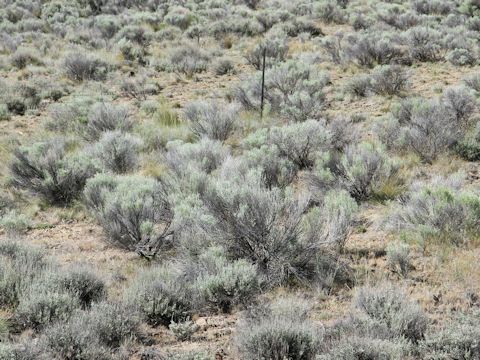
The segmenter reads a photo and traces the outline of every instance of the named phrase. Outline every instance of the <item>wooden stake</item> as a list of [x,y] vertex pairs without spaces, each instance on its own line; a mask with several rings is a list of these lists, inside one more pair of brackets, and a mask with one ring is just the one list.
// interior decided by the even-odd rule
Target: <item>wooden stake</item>
[[265,78],[266,58],[266,46],[263,50],[263,56],[262,75],[261,94],[261,98],[260,115],[260,119],[264,118],[263,117],[264,101],[264,94],[265,82]]

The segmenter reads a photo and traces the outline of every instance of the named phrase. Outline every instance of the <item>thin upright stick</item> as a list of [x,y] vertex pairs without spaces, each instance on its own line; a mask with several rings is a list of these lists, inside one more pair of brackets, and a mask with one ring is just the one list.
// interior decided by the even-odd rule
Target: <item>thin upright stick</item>
[[264,118],[263,117],[264,101],[264,96],[265,78],[266,58],[266,46],[263,50],[263,56],[262,75],[261,95],[260,115],[260,119]]

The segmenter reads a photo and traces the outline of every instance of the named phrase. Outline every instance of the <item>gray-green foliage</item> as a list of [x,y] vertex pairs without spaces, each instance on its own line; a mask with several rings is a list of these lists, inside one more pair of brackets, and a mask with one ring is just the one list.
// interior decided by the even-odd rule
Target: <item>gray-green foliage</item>
[[322,122],[314,120],[308,120],[304,122],[280,127],[273,128],[269,139],[270,143],[278,148],[280,156],[285,157],[300,169],[309,168],[313,166],[315,159],[318,154],[329,150],[330,146],[330,134]]
[[106,360],[113,359],[112,353],[112,349],[117,349],[125,340],[134,339],[138,333],[139,319],[136,314],[124,306],[114,303],[100,303],[95,305],[88,311],[76,311],[68,321],[59,322],[51,326],[44,331],[42,339],[42,345],[46,352],[55,358],[88,360],[93,359]]
[[391,34],[382,32],[381,34],[369,33],[351,34],[345,38],[345,50],[346,58],[353,62],[354,62],[363,67],[372,68],[377,65],[385,65],[394,63],[405,57],[405,52],[397,42],[393,40]]
[[108,103],[102,103],[98,103],[93,106],[88,114],[88,120],[85,129],[85,136],[90,140],[97,140],[102,136],[104,132],[113,131],[117,130],[122,132],[126,132],[132,129],[133,125],[132,118],[131,120],[129,109],[123,106],[119,106]]
[[73,100],[66,102],[53,104],[48,108],[49,116],[50,118],[46,124],[46,128],[49,130],[64,134],[71,132],[76,133],[83,134],[84,128],[88,120],[87,116],[92,105],[92,100],[88,98],[87,99],[81,98],[74,98]]
[[235,104],[223,104],[212,101],[208,102],[204,101],[199,101],[188,104],[185,110],[185,117],[189,122],[192,132],[198,137],[206,137],[215,140],[225,141],[233,132],[237,126],[239,114],[239,107]]
[[466,90],[459,88],[448,88],[440,99],[426,101],[422,99],[405,99],[394,109],[393,114],[397,122],[390,127],[390,131],[400,133],[399,140],[400,145],[414,152],[424,161],[431,164],[440,154],[450,149],[453,145],[464,137],[467,130],[471,125],[471,115],[475,108],[475,103],[472,97]]
[[339,250],[343,248],[352,227],[352,223],[358,207],[354,199],[344,190],[331,190],[324,195],[321,206],[310,209],[303,220],[304,224],[304,237],[309,240],[324,247],[332,247]]
[[480,158],[480,122],[479,121],[473,130],[467,134],[465,138],[456,144],[455,149],[458,154],[463,158],[468,161],[478,161]]
[[163,62],[159,63],[157,67],[161,70],[183,74],[191,78],[194,74],[203,72],[207,70],[211,57],[209,53],[198,47],[193,44],[187,44],[173,49],[168,52],[167,57]]
[[351,78],[347,83],[345,87],[345,91],[350,94],[356,97],[366,97],[372,89],[372,77],[366,74],[361,74]]
[[167,152],[165,155],[165,160],[169,167],[176,175],[181,177],[186,176],[191,176],[196,173],[201,172],[209,174],[219,168],[229,155],[229,148],[225,146],[219,141],[202,138],[196,143],[184,143],[180,141],[172,141],[167,144]]
[[141,144],[141,140],[138,138],[129,134],[124,134],[120,130],[104,132],[98,142],[94,144],[90,154],[93,158],[98,160],[103,168],[107,171],[119,174],[127,173],[136,169],[139,164],[139,158],[138,154]]
[[464,79],[465,84],[470,88],[474,90],[478,93],[480,90],[480,75],[479,73],[475,73],[470,75]]
[[11,210],[7,212],[7,213],[0,217],[0,226],[3,227],[7,234],[12,235],[21,234],[25,232],[32,226],[32,222],[30,218],[26,215],[19,212],[15,210]]
[[264,52],[266,57],[266,66],[270,67],[277,63],[285,61],[288,51],[288,39],[285,33],[281,32],[271,32],[248,53],[246,57],[249,64],[255,67],[256,70],[261,70],[263,65],[263,58]]
[[391,177],[395,175],[398,169],[397,163],[387,155],[383,148],[367,142],[364,142],[357,145],[348,146],[338,162],[334,167],[333,172],[340,183],[356,200],[360,201],[368,199],[381,189],[382,185]]
[[301,244],[298,236],[301,217],[307,206],[307,201],[295,199],[290,190],[281,190],[277,188],[266,189],[262,186],[260,177],[252,174],[238,182],[222,180],[212,184],[202,193],[202,199],[208,210],[217,222],[213,229],[218,236],[218,240],[226,249],[229,256],[248,259],[257,265],[260,271],[264,273],[269,279],[271,284],[285,281],[290,278],[307,278],[311,270],[310,264],[313,254],[312,244]]
[[355,298],[354,303],[356,308],[362,315],[366,316],[371,320],[378,322],[386,327],[391,338],[402,337],[415,343],[423,339],[427,326],[427,318],[418,304],[409,300],[403,291],[389,284],[386,284],[380,287],[372,287],[366,286],[359,289]]
[[317,357],[317,360],[357,360],[361,359],[378,360],[401,360],[406,358],[410,353],[408,344],[401,341],[394,341],[386,339],[377,339],[359,334],[343,338],[326,354]]
[[127,303],[136,308],[147,322],[153,325],[168,325],[173,321],[177,322],[184,321],[191,315],[193,295],[188,285],[182,279],[182,272],[171,264],[167,264],[163,266],[154,266],[139,273],[133,283],[127,290],[125,295]]
[[431,184],[418,183],[413,185],[411,190],[399,206],[394,210],[390,220],[395,229],[401,228],[423,242],[427,239],[459,245],[468,243],[469,239],[474,238],[479,230],[478,220],[480,205],[480,198],[477,193],[468,191],[459,191],[458,185],[447,179],[437,179]]
[[98,220],[109,238],[113,243],[121,247],[138,252],[145,256],[154,256],[166,243],[166,239],[170,233],[170,226],[173,215],[167,192],[166,185],[154,179],[136,175],[124,176],[115,176],[100,174],[88,181],[84,193],[87,204]]
[[25,342],[20,344],[14,343],[0,342],[0,360],[47,360],[42,355],[41,351],[34,346]]
[[8,108],[7,104],[0,103],[0,121],[7,121],[11,119],[11,115]]
[[411,266],[411,262],[410,249],[409,245],[404,243],[390,243],[387,247],[386,252],[387,250],[387,261],[389,265],[392,269],[400,274],[405,277],[406,277],[409,271]]
[[271,303],[251,310],[238,322],[235,340],[242,359],[286,359],[313,360],[318,353],[322,337],[322,328],[308,319],[308,305],[299,298],[290,297],[278,299]]
[[[335,244],[341,247],[349,231],[356,205],[353,199],[345,192],[335,199],[332,192],[326,199],[323,206],[309,214],[309,221],[303,221],[304,215],[310,206],[308,197],[294,194],[291,188],[266,187],[264,174],[261,168],[243,173],[237,173],[233,170],[228,171],[224,168],[221,174],[226,177],[210,183],[201,194],[204,205],[215,221],[209,225],[216,241],[225,247],[228,255],[236,259],[247,259],[256,264],[260,272],[268,278],[270,285],[292,281],[305,281],[315,277],[319,251],[328,245]],[[316,220],[316,214],[320,215]]]
[[266,188],[278,187],[283,188],[292,182],[297,172],[296,166],[288,159],[280,154],[279,148],[275,145],[271,143],[268,129],[261,129],[246,137],[242,143],[244,150],[241,156],[228,159],[224,164],[222,168],[225,177],[233,177],[250,172],[260,172],[264,184]]
[[41,330],[53,322],[67,320],[71,315],[74,310],[80,306],[80,302],[76,296],[66,291],[62,291],[52,290],[42,284],[38,284],[38,286],[30,288],[23,294],[16,309],[14,320],[17,325],[22,329],[31,328],[37,331]]
[[383,95],[398,95],[407,90],[409,83],[409,75],[405,68],[399,65],[384,65],[375,68],[372,73],[371,88],[375,93]]
[[478,62],[478,56],[472,51],[467,49],[461,48],[456,48],[452,50],[445,56],[447,60],[454,65],[459,66],[472,66],[477,64]]
[[471,125],[471,114],[475,111],[476,107],[476,100],[472,94],[464,87],[450,87],[445,89],[442,95],[442,101],[447,110],[453,115],[457,126],[461,128],[462,132],[465,132]]
[[236,305],[248,305],[254,296],[260,289],[260,282],[256,267],[244,259],[236,260],[232,262],[227,259],[223,250],[217,246],[209,249],[200,255],[196,265],[198,274],[193,283],[193,288],[196,293],[198,292],[199,300],[201,305],[205,305],[210,308],[221,310],[223,312],[229,312]]
[[472,360],[480,357],[480,346],[478,342],[479,331],[478,323],[480,314],[477,309],[456,315],[454,319],[438,329],[434,328],[427,332],[425,340],[420,344],[421,354],[422,358],[430,360],[439,359],[459,359]]
[[443,55],[440,32],[431,28],[423,26],[417,26],[410,29],[406,32],[407,42],[409,46],[409,52],[411,57],[416,60],[422,62],[435,62],[442,59]]
[[[312,118],[319,118],[324,107],[324,102],[325,98],[323,90],[329,81],[328,75],[318,72],[314,65],[293,60],[285,62],[268,69],[265,75],[265,99],[273,112],[279,113],[288,119],[299,122]],[[235,94],[237,100],[247,109],[260,109],[261,87],[261,74],[258,73],[237,87]]]
[[13,185],[21,189],[25,189],[41,197],[49,203],[57,205],[67,205],[80,196],[87,179],[94,175],[97,169],[91,160],[83,154],[69,151],[69,142],[61,138],[54,138],[44,142],[36,143],[30,146],[24,146],[20,147],[16,150],[14,159],[10,166]]
[[88,307],[104,298],[106,294],[106,286],[102,279],[92,270],[85,266],[75,265],[60,271],[58,269],[53,269],[46,280],[51,288],[55,288],[59,291],[65,291],[78,298],[79,301],[82,307]]
[[23,294],[29,287],[37,276],[47,268],[49,264],[42,251],[36,248],[27,247],[16,242],[0,242],[0,255],[2,259],[0,267],[2,271],[0,271],[0,306],[17,306],[23,295]]
[[169,8],[168,12],[165,16],[163,20],[170,24],[178,27],[183,30],[186,30],[191,24],[194,21],[195,17],[194,13],[188,9],[184,7],[180,6],[173,6]]
[[65,70],[66,76],[72,80],[78,81],[91,80],[101,80],[105,79],[110,67],[106,62],[94,57],[83,54],[85,53],[77,52],[67,54],[63,61],[63,66]]
[[194,322],[190,320],[186,320],[186,321],[176,323],[173,320],[169,326],[169,328],[172,332],[178,341],[185,341],[190,340],[192,336],[199,328],[199,326]]

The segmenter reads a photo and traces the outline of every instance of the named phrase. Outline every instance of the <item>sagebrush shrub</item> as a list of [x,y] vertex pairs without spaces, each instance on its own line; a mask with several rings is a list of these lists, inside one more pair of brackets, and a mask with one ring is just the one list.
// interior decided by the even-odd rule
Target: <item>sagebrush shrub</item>
[[240,352],[240,356],[244,359],[286,359],[313,360],[319,351],[319,347],[322,337],[321,328],[308,319],[308,310],[304,302],[297,298],[280,298],[271,303],[252,310],[244,316],[238,324],[235,337],[236,345]]
[[93,176],[97,172],[97,168],[90,159],[83,154],[77,154],[68,152],[69,143],[65,139],[59,138],[54,138],[48,141],[37,143],[30,146],[24,146],[17,149],[14,154],[14,159],[10,166],[12,178],[12,183],[15,187],[27,190],[41,197],[48,202],[55,205],[67,205],[79,197],[86,183],[87,179]]
[[40,331],[51,323],[58,321],[66,320],[71,316],[72,312],[81,305],[77,297],[71,293],[51,290],[40,285],[29,289],[22,296],[16,309],[14,319],[15,323],[22,329],[30,328],[36,331]]
[[333,63],[340,64],[343,60],[343,51],[342,44],[343,34],[339,33],[334,36],[328,36],[322,39],[321,44],[322,48],[328,53]]
[[390,222],[394,227],[411,233],[422,241],[432,239],[436,242],[443,242],[461,245],[468,242],[479,229],[479,222],[475,220],[478,215],[478,209],[480,202],[480,197],[475,192],[459,191],[457,185],[453,185],[448,179],[438,179],[432,184],[417,183],[413,185],[411,190],[391,216]]
[[315,8],[315,12],[318,17],[327,23],[335,23],[342,24],[345,20],[345,16],[342,8],[338,6],[340,4],[336,1],[330,0],[318,4]]
[[117,349],[126,340],[131,339],[135,339],[139,334],[140,319],[139,314],[130,307],[120,303],[110,302],[100,302],[93,305],[86,314],[87,325],[91,330],[96,338],[104,345],[110,348]]
[[128,107],[118,106],[107,103],[98,103],[93,106],[88,114],[88,118],[85,131],[86,137],[90,140],[97,140],[102,136],[104,132],[119,130],[117,131],[128,132],[133,128],[133,124]]
[[266,66],[270,67],[277,63],[285,61],[289,49],[288,44],[288,38],[285,33],[280,32],[278,33],[271,33],[266,37],[259,43],[248,53],[246,57],[249,64],[253,66],[257,70],[261,70],[263,65],[263,58],[264,52],[266,59]]
[[234,174],[253,172],[260,172],[263,183],[266,188],[270,189],[274,187],[284,188],[292,182],[297,172],[296,166],[290,161],[284,157],[280,156],[277,146],[265,145],[244,151],[241,157],[227,159],[221,169],[225,172],[231,172],[231,176],[235,176]]
[[383,184],[391,177],[395,176],[398,169],[396,162],[387,155],[382,147],[373,145],[373,144],[364,142],[357,145],[349,146],[338,162],[334,167],[333,172],[345,189],[358,201],[362,201],[370,198],[380,191]]
[[306,16],[304,17],[293,17],[290,21],[283,24],[282,28],[289,37],[303,36],[307,35],[309,37],[320,37],[324,34],[321,28],[314,20],[310,19]]
[[159,64],[160,70],[185,74],[186,76],[191,77],[196,73],[200,73],[207,70],[211,58],[210,54],[199,48],[199,47],[192,44],[188,44],[171,50],[167,55],[167,58],[164,62]]
[[189,122],[191,130],[197,137],[201,137],[205,136],[211,139],[216,140],[225,141],[233,132],[237,126],[239,114],[239,107],[235,104],[223,104],[212,101],[208,102],[204,101],[199,101],[188,104],[185,109],[185,117]]
[[43,346],[48,354],[53,358],[56,357],[69,360],[78,359],[85,360],[89,359],[108,360],[112,360],[110,349],[99,343],[98,339],[90,328],[88,323],[79,315],[75,315],[69,322],[64,321],[53,325],[45,330],[43,334]]
[[415,343],[423,339],[427,325],[427,318],[419,306],[414,302],[410,301],[402,290],[395,287],[392,285],[387,284],[375,288],[366,286],[359,289],[354,301],[357,309],[366,316],[385,325],[393,338],[398,337],[402,337]]
[[36,279],[39,276],[50,267],[50,263],[46,258],[44,253],[40,249],[25,246],[17,242],[8,241],[0,242],[0,255],[1,261],[0,270],[0,306],[15,308]]
[[476,92],[480,92],[480,74],[478,73],[476,73],[469,76],[464,79],[465,84],[470,88],[476,91]]
[[404,342],[385,339],[379,339],[371,338],[362,334],[358,334],[343,338],[339,342],[335,343],[334,347],[326,354],[318,356],[316,360],[351,360],[356,359],[385,360],[401,360],[407,358],[410,352],[410,346]]
[[95,26],[100,32],[102,36],[107,39],[110,39],[114,37],[120,28],[120,25],[117,17],[113,15],[107,14],[100,14],[95,17]]
[[27,65],[39,63],[38,57],[32,52],[26,49],[18,49],[10,58],[10,62],[11,62],[13,66],[17,67],[19,69],[24,69]]
[[7,121],[11,119],[11,115],[9,111],[8,105],[3,103],[1,104],[0,105],[0,121]]
[[147,57],[149,54],[146,47],[139,44],[133,41],[122,38],[117,44],[122,57],[124,60],[131,63],[138,62],[139,65],[145,66],[147,63]]
[[445,2],[437,0],[413,0],[412,3],[412,7],[417,13],[422,14],[436,14],[445,15],[451,12],[452,8],[451,9],[452,4],[448,2]]
[[184,143],[180,141],[172,141],[167,144],[167,152],[165,155],[165,159],[168,166],[176,175],[181,177],[190,176],[195,173],[203,172],[209,174],[220,167],[230,154],[229,148],[225,147],[220,141],[216,141],[205,138],[201,138],[198,143]]
[[[288,119],[298,122],[319,118],[324,107],[325,103],[325,96],[323,90],[329,81],[328,75],[319,73],[313,65],[293,60],[288,61],[277,65],[269,69],[265,75],[265,99],[272,111],[279,113]],[[251,110],[260,109],[261,87],[261,73],[257,74],[236,88],[235,97],[245,108]]]
[[441,40],[441,34],[434,29],[422,26],[418,26],[410,29],[406,32],[407,40],[409,47],[410,56],[414,59],[421,62],[435,62],[441,60],[443,56]]
[[53,325],[45,330],[42,339],[43,346],[50,355],[64,359],[88,359],[109,360],[118,358],[113,356],[114,350],[118,349],[124,341],[136,338],[139,332],[139,318],[136,313],[122,305],[111,303],[102,302],[93,306],[89,311],[78,311],[74,313],[70,319]]
[[187,321],[177,323],[173,321],[170,323],[169,328],[175,336],[177,340],[181,341],[185,341],[190,340],[192,336],[199,328],[199,326],[194,322],[190,320],[185,320]]
[[405,56],[404,52],[397,44],[387,37],[383,37],[372,33],[357,35],[350,35],[345,38],[345,51],[347,58],[361,66],[372,68],[376,65],[387,65],[401,60]]
[[191,24],[194,20],[195,16],[190,10],[184,7],[180,6],[171,6],[168,12],[164,18],[164,22],[165,21],[170,24],[178,27],[183,30],[186,30]]
[[345,191],[332,190],[326,193],[323,198],[321,206],[312,208],[306,215],[304,220],[304,237],[312,242],[320,245],[323,247],[332,247],[337,250],[341,250],[345,245],[347,238],[351,231],[353,219],[358,207],[354,199]]
[[163,325],[167,326],[173,321],[177,322],[187,320],[191,314],[193,295],[188,285],[182,279],[182,273],[172,266],[172,264],[168,264],[164,266],[154,266],[139,273],[132,284],[127,290],[125,295],[127,303],[139,311],[146,321],[154,326],[159,325]]
[[387,261],[390,267],[404,277],[406,277],[410,269],[411,265],[410,252],[410,248],[408,244],[404,243],[390,243],[387,247],[386,251],[387,253]]
[[214,229],[218,234],[220,243],[225,246],[228,255],[234,258],[246,258],[258,266],[259,270],[269,278],[271,284],[284,282],[292,278],[304,279],[310,277],[313,271],[311,264],[313,254],[311,244],[302,244],[299,240],[298,235],[301,217],[307,205],[307,201],[294,199],[292,195],[277,188],[265,189],[259,183],[262,179],[252,176],[239,182],[225,181],[219,181],[210,185],[202,194],[202,200],[213,217],[217,220]]
[[372,80],[371,76],[364,74],[356,76],[349,80],[345,87],[345,91],[357,97],[366,97],[372,88]]
[[433,328],[427,332],[425,340],[420,345],[420,353],[422,358],[430,360],[437,359],[459,359],[472,360],[480,357],[480,346],[478,342],[479,331],[478,324],[480,317],[479,311],[475,309],[464,313],[457,314],[454,319],[450,321],[445,325],[438,329]]
[[462,128],[463,132],[469,129],[471,125],[470,119],[472,114],[476,108],[476,99],[465,88],[459,87],[449,87],[443,92],[442,97],[442,101],[446,108],[452,113],[455,118],[457,125]]
[[210,307],[220,310],[225,313],[230,312],[235,305],[248,305],[254,296],[260,289],[260,281],[257,272],[256,267],[247,261],[242,259],[231,262],[226,259],[223,249],[219,248],[212,248],[200,255],[198,260],[200,272],[194,282],[193,287],[199,293],[200,301]]
[[24,214],[19,213],[15,210],[11,210],[2,216],[0,216],[0,226],[2,226],[7,234],[11,236],[21,234],[26,232],[32,226],[32,222],[30,218]]
[[154,256],[166,244],[166,239],[170,233],[170,226],[173,216],[165,185],[153,179],[140,176],[115,176],[100,174],[88,181],[84,193],[87,204],[98,220],[112,243],[119,246],[139,253],[144,256]]
[[101,60],[84,54],[79,52],[75,52],[67,55],[64,59],[63,66],[65,70],[67,77],[71,79],[76,81],[93,80],[104,80],[109,70],[108,64]]
[[146,26],[136,25],[128,25],[121,28],[118,33],[116,38],[120,41],[123,40],[130,41],[141,46],[148,46],[152,39],[152,33]]
[[331,142],[333,150],[337,152],[343,152],[348,145],[356,143],[358,137],[358,133],[357,129],[354,124],[355,116],[349,117],[339,116],[330,120],[328,124],[327,128],[331,136]]
[[159,87],[157,83],[148,81],[146,76],[142,76],[132,79],[126,79],[122,81],[120,87],[124,95],[132,98],[138,101],[145,101],[149,95],[157,95],[159,92]]
[[65,270],[55,269],[53,274],[52,272],[51,284],[50,286],[59,290],[69,293],[73,296],[77,297],[80,303],[84,307],[88,307],[93,303],[102,300],[106,294],[106,287],[104,282],[91,270],[83,266],[73,266]]
[[138,152],[141,145],[141,140],[133,135],[123,133],[118,130],[114,131],[109,131],[104,133],[97,143],[95,143],[91,150],[91,155],[100,162],[101,166],[106,170],[118,174],[122,174],[131,172],[138,168],[139,162]]
[[386,65],[377,67],[373,70],[371,83],[371,87],[374,92],[378,94],[385,95],[398,95],[405,91],[408,87],[409,81],[409,77],[407,72],[403,66],[397,65]]
[[472,66],[477,64],[478,62],[477,55],[470,50],[462,48],[456,48],[448,53],[446,56],[447,60],[454,65],[459,66],[468,66],[466,65]]
[[1,342],[0,345],[0,360],[31,360],[46,359],[41,357],[43,355],[40,349],[33,345],[27,343],[23,343],[19,344],[15,343]]
[[77,134],[83,134],[84,128],[88,120],[87,117],[89,110],[90,112],[91,103],[90,99],[76,99],[64,103],[52,104],[48,109],[50,119],[48,121],[45,126],[49,130],[62,134],[66,134],[70,132]]
[[477,124],[473,131],[469,134],[463,139],[456,144],[455,149],[457,153],[464,159],[468,161],[478,161],[480,158],[480,122],[477,122]]
[[307,120],[307,121],[286,126],[273,128],[271,131],[269,141],[278,148],[280,156],[285,157],[293,163],[300,169],[309,168],[313,166],[316,157],[320,152],[329,150],[330,146],[330,134],[325,126],[322,122],[314,120]]
[[228,58],[221,58],[214,63],[213,68],[214,73],[219,76],[229,74],[235,74],[236,70],[233,61]]
[[[401,144],[418,155],[424,162],[431,163],[443,152],[445,152],[453,146],[457,141],[463,137],[464,129],[454,113],[438,100],[423,101],[420,99],[407,99],[402,101],[394,112],[395,117],[399,123]],[[399,131],[394,128],[391,128],[392,131]]]

